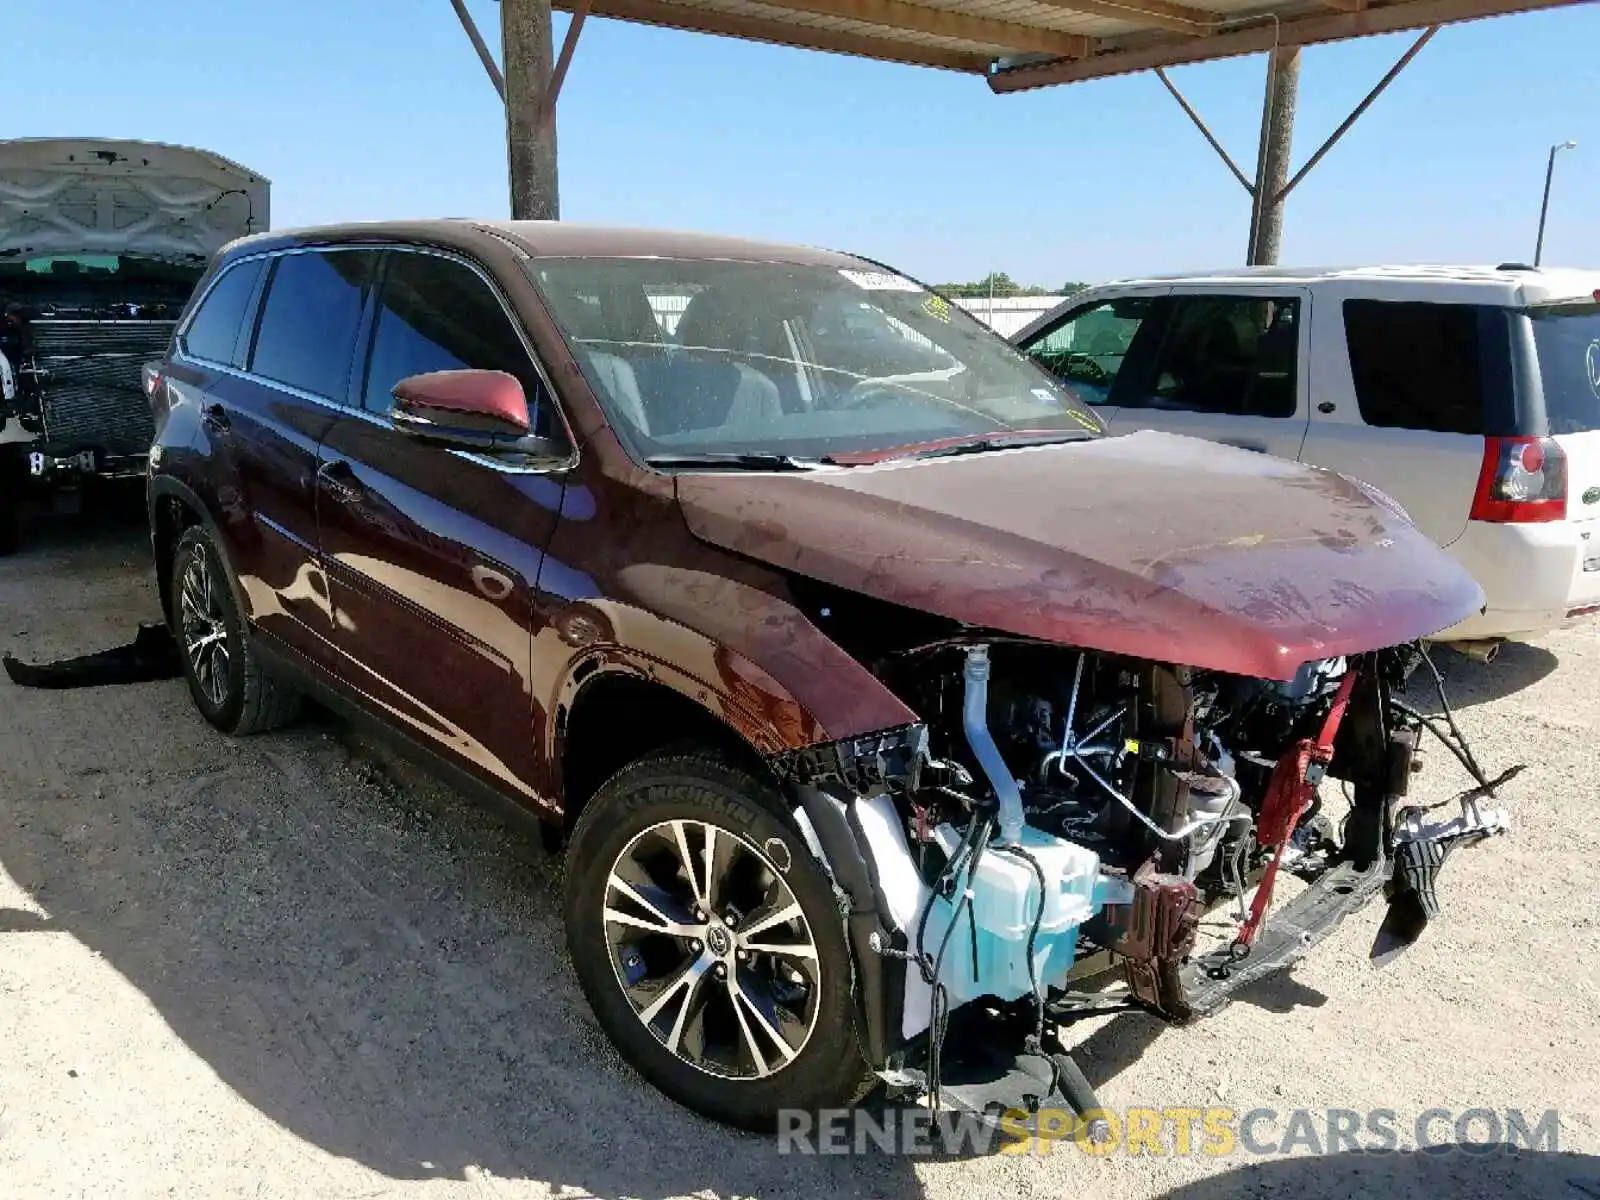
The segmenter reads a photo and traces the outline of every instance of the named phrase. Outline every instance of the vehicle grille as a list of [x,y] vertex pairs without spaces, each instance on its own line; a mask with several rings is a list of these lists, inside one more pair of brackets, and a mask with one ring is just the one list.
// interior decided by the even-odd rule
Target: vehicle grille
[[149,403],[142,390],[141,364],[164,354],[175,322],[168,320],[92,320],[42,319],[31,322],[35,365],[41,373],[40,410],[46,442],[56,453],[92,449],[111,455],[141,455],[148,451],[155,433]]

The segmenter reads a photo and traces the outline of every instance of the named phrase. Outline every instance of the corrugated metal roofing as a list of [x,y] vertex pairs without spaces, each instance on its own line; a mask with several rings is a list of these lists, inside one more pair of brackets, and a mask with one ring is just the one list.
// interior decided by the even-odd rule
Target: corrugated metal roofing
[[556,9],[695,31],[986,75],[993,90],[1005,92],[1230,56],[1578,3],[1585,0],[586,0],[554,0]]

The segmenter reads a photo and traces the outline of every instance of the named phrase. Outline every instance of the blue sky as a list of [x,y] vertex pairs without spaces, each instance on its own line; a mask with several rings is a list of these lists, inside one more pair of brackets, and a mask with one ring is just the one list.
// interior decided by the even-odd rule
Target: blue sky
[[[569,219],[714,230],[857,250],[937,281],[977,277],[992,269],[1044,284],[1241,262],[1249,200],[1151,74],[997,97],[973,77],[595,20],[587,23],[560,105],[562,214]],[[122,136],[203,145],[271,177],[275,226],[378,217],[506,215],[505,159],[498,101],[446,0],[64,0],[9,2],[0,136]],[[1290,200],[1283,262],[1488,261],[1531,257],[1546,154],[1552,141],[1581,143],[1559,159],[1545,261],[1600,267],[1600,6],[1590,4],[1444,29]],[[1410,42],[1401,35],[1306,50],[1294,159],[1302,161]],[[1173,76],[1249,171],[1259,123],[1262,56],[1178,69]],[[488,38],[498,44],[497,4],[470,0]]]

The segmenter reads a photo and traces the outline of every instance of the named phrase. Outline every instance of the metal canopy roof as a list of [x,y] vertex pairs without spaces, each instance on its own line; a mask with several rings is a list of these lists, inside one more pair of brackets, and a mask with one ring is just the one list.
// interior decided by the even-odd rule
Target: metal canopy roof
[[679,29],[986,75],[995,92],[1007,92],[1167,66],[1584,2],[1579,0],[983,0],[554,0],[553,8]]

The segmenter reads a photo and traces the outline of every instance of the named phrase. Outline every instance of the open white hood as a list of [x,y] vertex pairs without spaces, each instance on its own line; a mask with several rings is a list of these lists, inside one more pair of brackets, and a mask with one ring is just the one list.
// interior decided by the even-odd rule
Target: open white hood
[[20,253],[27,257],[60,254],[131,254],[158,258],[207,257],[234,238],[269,229],[269,181],[258,174],[208,151],[149,142],[103,139],[41,139],[0,140],[0,253]]

